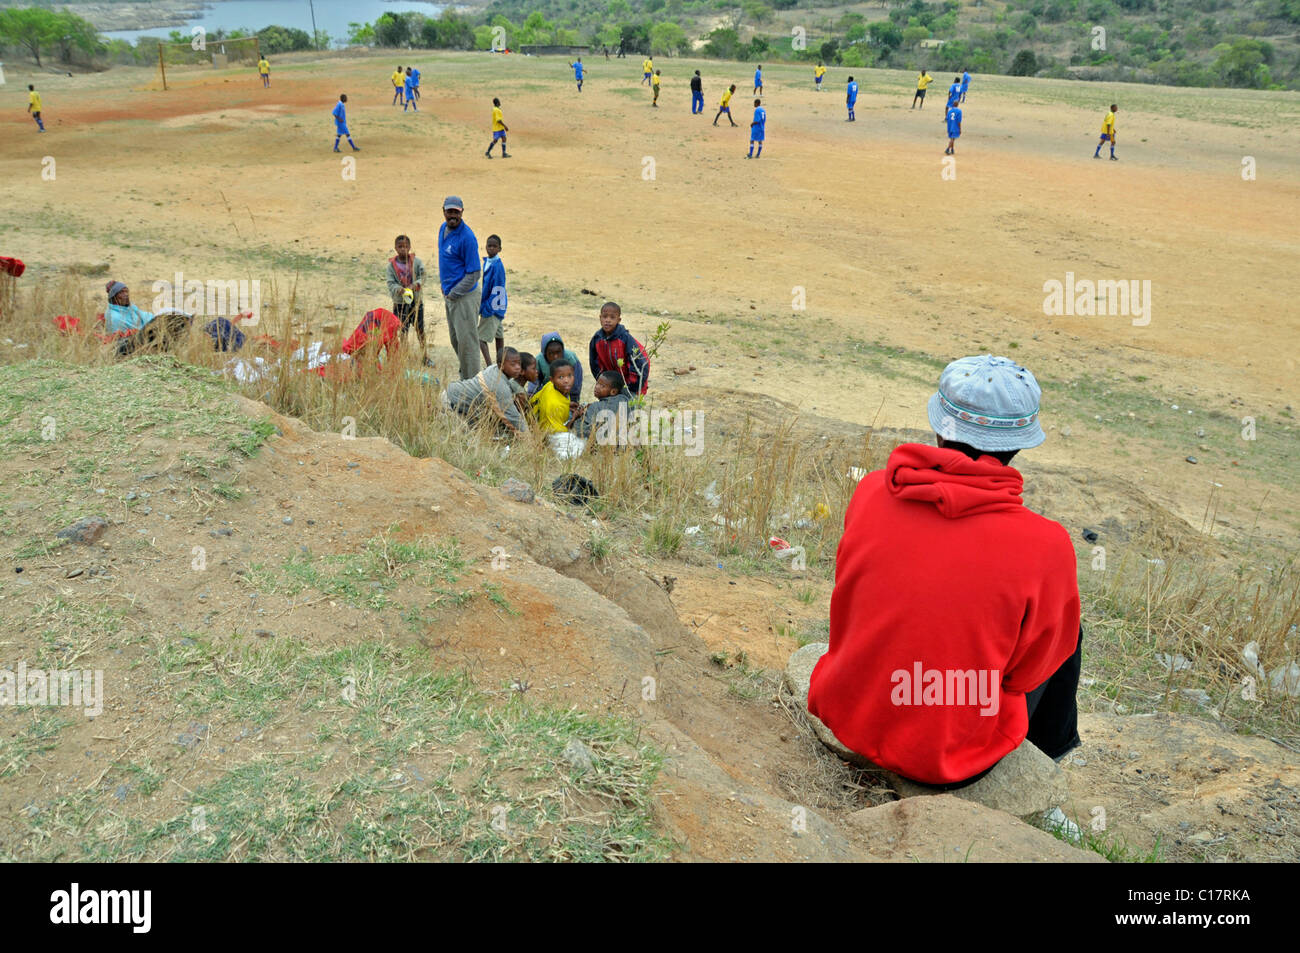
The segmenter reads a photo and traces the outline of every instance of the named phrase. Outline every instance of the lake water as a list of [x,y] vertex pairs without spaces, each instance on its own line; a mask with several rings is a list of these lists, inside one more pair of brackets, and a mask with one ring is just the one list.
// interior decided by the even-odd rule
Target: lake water
[[385,12],[419,12],[431,17],[437,17],[444,7],[433,3],[378,0],[314,0],[311,6],[307,0],[226,0],[213,4],[184,26],[161,27],[145,30],[106,31],[104,36],[134,41],[143,36],[166,37],[171,30],[179,30],[188,38],[191,26],[203,26],[207,31],[245,29],[255,32],[272,24],[304,30],[310,34],[312,30],[312,9],[314,5],[316,28],[328,32],[335,46],[346,43],[349,22],[372,23]]

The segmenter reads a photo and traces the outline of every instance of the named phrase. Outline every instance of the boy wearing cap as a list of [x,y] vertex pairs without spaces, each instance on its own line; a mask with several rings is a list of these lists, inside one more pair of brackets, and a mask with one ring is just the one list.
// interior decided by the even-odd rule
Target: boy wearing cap
[[1057,760],[1079,744],[1076,701],[1082,635],[1075,552],[1065,528],[1024,507],[1022,475],[1008,464],[1018,451],[1039,445],[1045,438],[1038,419],[1041,390],[1032,374],[1004,357],[962,357],[946,368],[928,408],[938,445],[904,444],[894,449],[885,468],[862,478],[846,514],[831,604],[829,649],[813,670],[807,707],[849,748],[886,769],[923,784],[958,787],[979,779],[1026,739]]
[[439,231],[439,277],[443,295],[451,345],[458,357],[460,380],[476,377],[481,366],[478,344],[478,297],[471,294],[477,286],[481,269],[477,240],[470,228],[462,221],[463,203],[458,196],[448,196],[444,201],[444,222]]

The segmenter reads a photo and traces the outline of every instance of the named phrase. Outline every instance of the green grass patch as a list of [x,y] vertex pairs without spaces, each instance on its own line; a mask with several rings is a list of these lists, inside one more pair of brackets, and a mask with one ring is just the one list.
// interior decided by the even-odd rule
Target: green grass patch
[[[233,750],[214,770],[166,801],[165,771],[147,754],[113,766],[96,788],[49,796],[28,819],[27,855],[42,860],[307,861],[324,863],[397,860],[496,861],[640,861],[664,859],[671,845],[655,827],[650,791],[662,762],[629,721],[534,703],[519,691],[497,699],[476,689],[464,672],[431,672],[423,655],[369,642],[327,651],[288,641],[219,651],[194,636],[161,642],[155,653],[157,681],[176,701],[173,723],[192,727],[203,717],[201,734],[187,729],[168,742],[184,749],[196,739]],[[0,748],[0,765],[22,766],[33,752],[51,748],[60,724],[42,721]],[[590,768],[564,753],[576,741],[591,755]],[[252,729],[256,744],[247,750],[238,744]]]

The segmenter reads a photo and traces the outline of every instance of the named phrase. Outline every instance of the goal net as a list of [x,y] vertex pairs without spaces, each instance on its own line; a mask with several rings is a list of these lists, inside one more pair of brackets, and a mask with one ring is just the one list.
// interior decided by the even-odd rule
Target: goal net
[[195,67],[222,68],[233,66],[255,66],[261,57],[258,36],[217,39],[204,34],[198,34],[189,42],[159,44],[159,72],[165,88],[168,70]]

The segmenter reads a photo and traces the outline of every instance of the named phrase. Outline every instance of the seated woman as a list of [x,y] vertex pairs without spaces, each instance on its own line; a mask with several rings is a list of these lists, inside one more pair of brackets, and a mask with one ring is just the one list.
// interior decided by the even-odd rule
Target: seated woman
[[104,315],[106,331],[111,334],[126,334],[117,347],[117,356],[126,356],[137,350],[161,342],[165,348],[187,330],[192,316],[184,312],[174,311],[162,312],[156,315],[143,310],[131,303],[128,287],[122,281],[110,281],[107,286],[109,302]]

